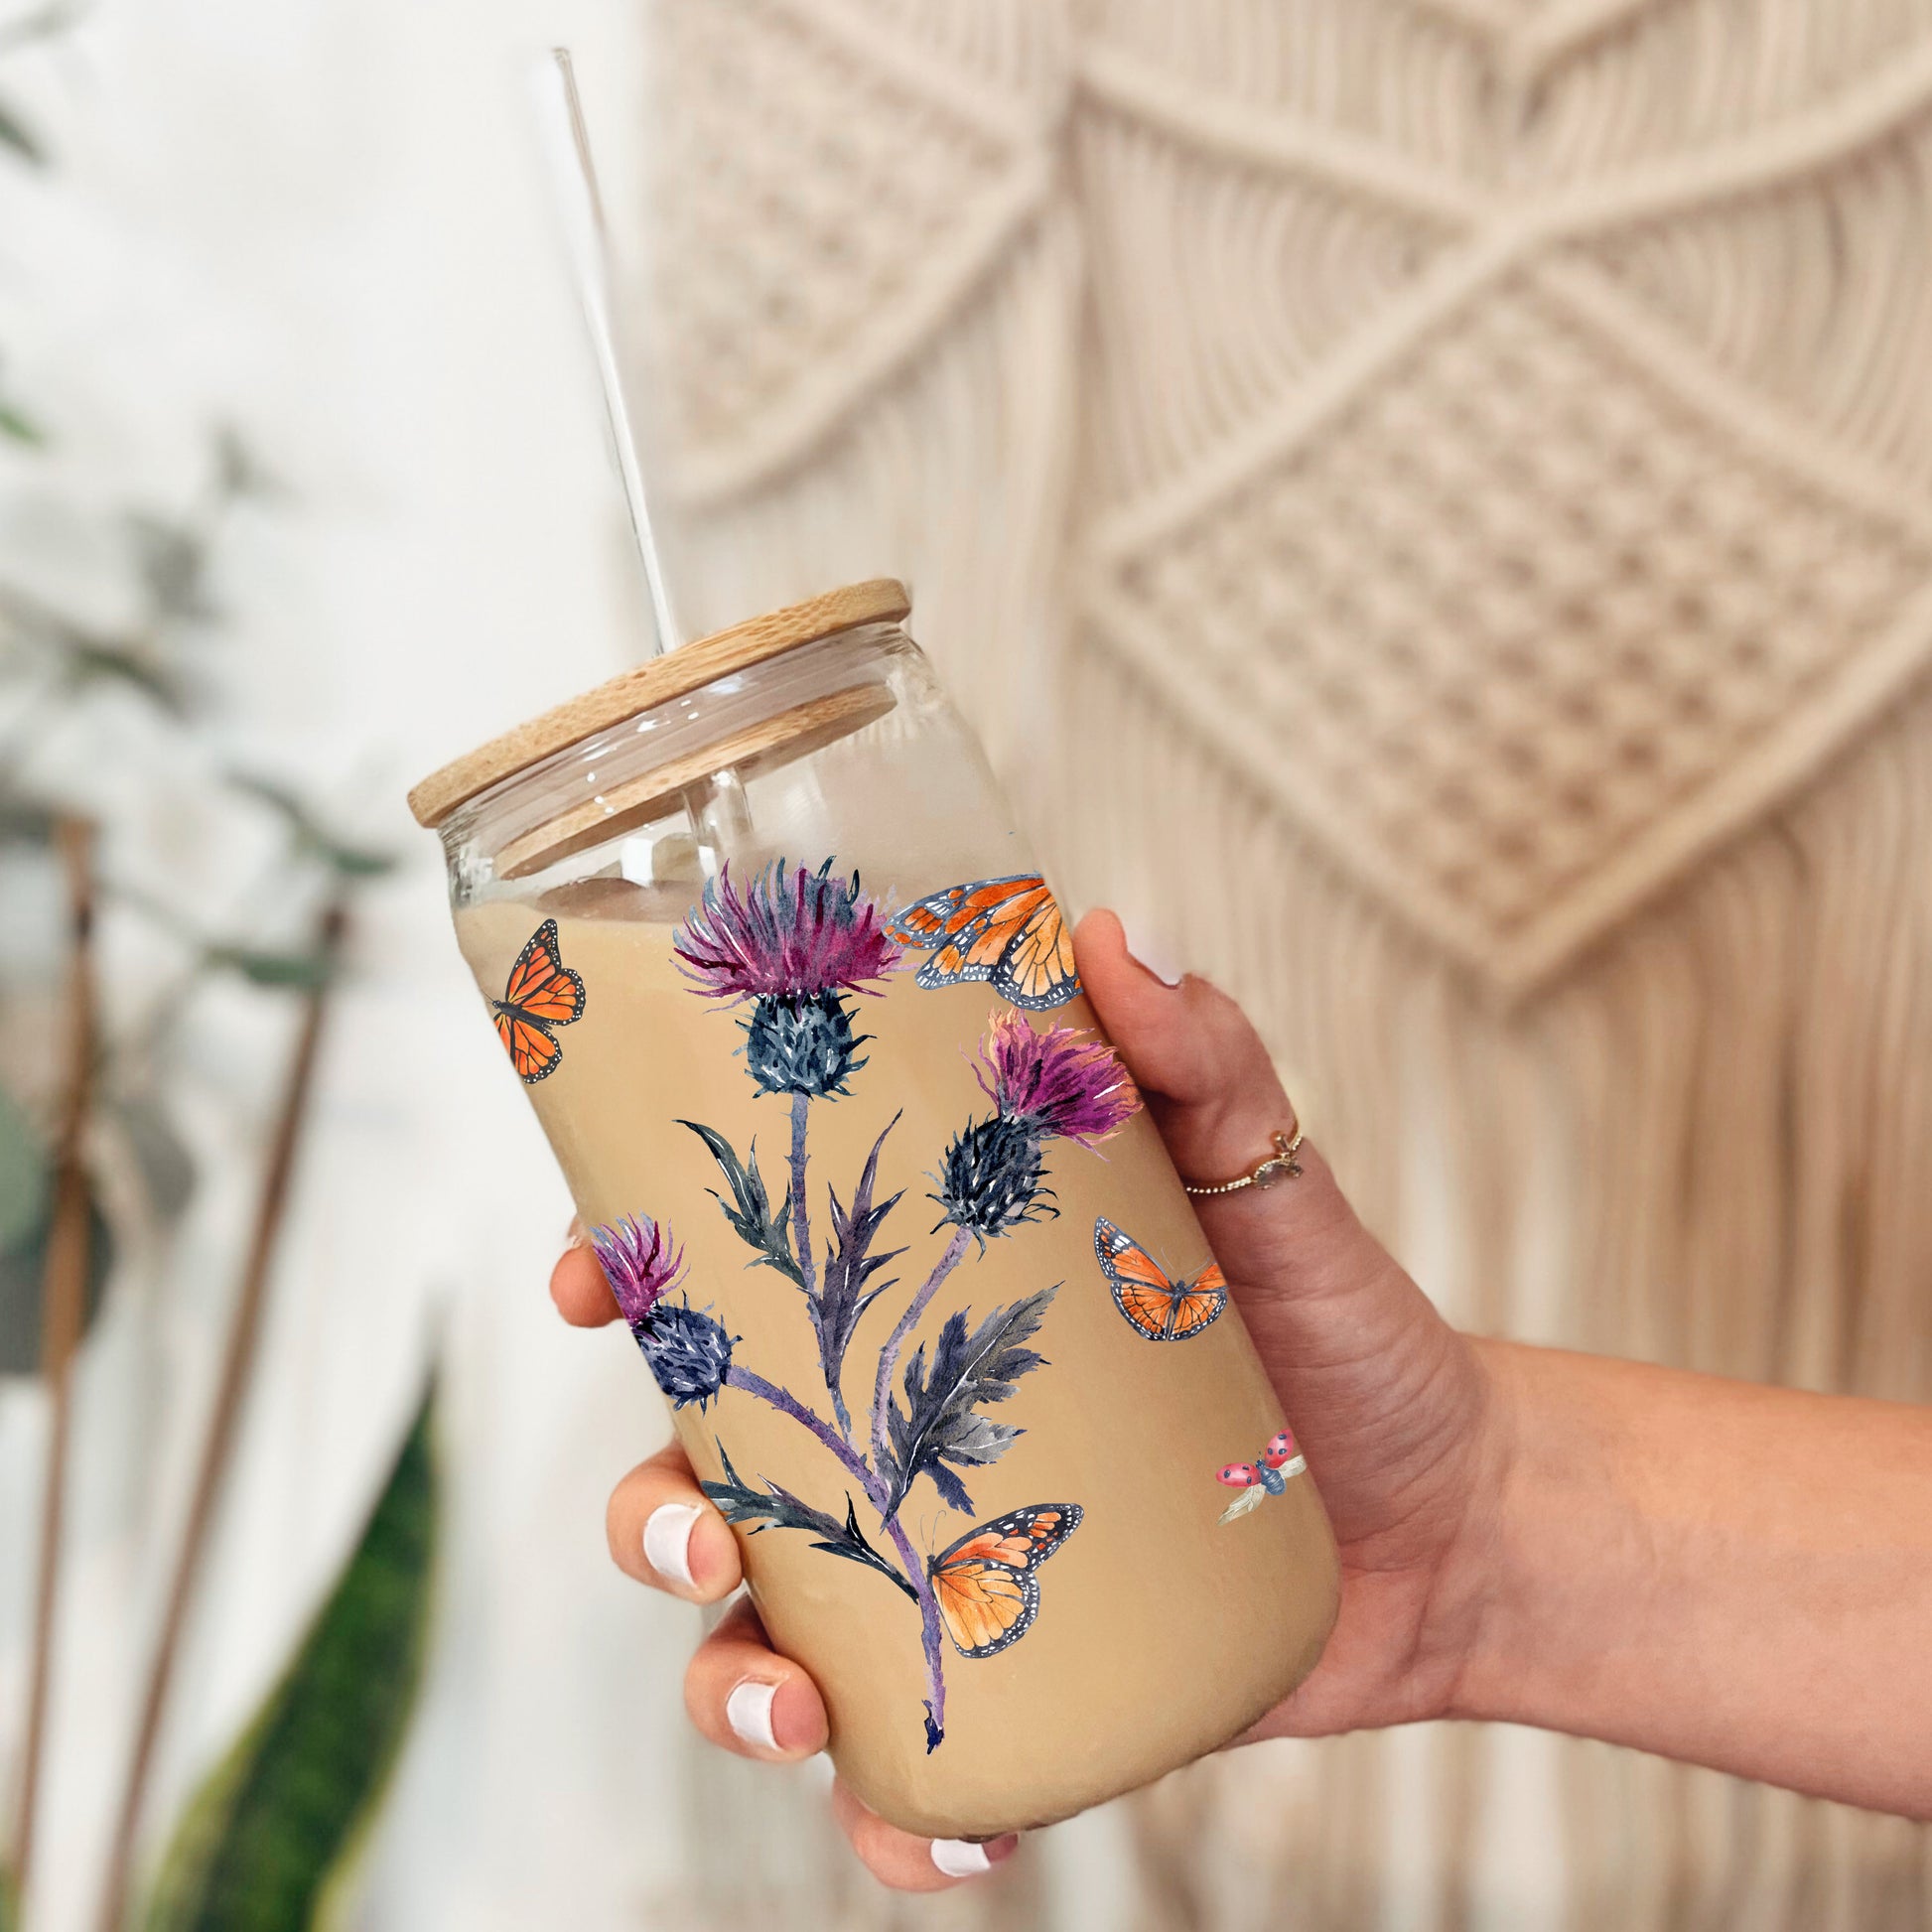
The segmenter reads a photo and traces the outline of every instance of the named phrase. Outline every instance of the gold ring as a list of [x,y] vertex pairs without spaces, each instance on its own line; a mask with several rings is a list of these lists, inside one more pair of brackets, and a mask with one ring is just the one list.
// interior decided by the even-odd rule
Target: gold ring
[[1182,1181],[1184,1191],[1191,1196],[1212,1196],[1226,1194],[1252,1187],[1266,1187],[1285,1176],[1292,1179],[1301,1176],[1303,1170],[1295,1158],[1303,1144],[1304,1136],[1298,1127],[1292,1138],[1286,1132],[1276,1132],[1273,1138],[1276,1151],[1243,1175],[1222,1182],[1196,1184]]

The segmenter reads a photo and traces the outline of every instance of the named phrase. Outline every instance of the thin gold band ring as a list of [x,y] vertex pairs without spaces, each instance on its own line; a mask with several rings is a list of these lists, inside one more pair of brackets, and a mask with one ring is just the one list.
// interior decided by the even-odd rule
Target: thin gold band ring
[[1182,1180],[1184,1191],[1191,1196],[1218,1196],[1254,1187],[1268,1187],[1279,1179],[1300,1177],[1303,1171],[1296,1157],[1303,1144],[1304,1136],[1298,1127],[1292,1138],[1286,1132],[1278,1132],[1273,1136],[1275,1151],[1246,1173],[1223,1182],[1194,1184]]

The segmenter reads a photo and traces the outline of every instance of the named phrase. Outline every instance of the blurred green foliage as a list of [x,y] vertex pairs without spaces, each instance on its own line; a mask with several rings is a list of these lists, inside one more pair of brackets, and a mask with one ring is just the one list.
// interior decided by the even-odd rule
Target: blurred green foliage
[[[174,1835],[147,1917],[152,1932],[288,1932],[311,1925],[372,1812],[407,1725],[423,1664],[437,1499],[427,1393],[357,1547],[277,1686],[242,1736],[204,1783]],[[59,787],[36,781],[36,754],[59,726],[105,692],[127,695],[152,709],[158,776],[211,770],[214,810],[266,817],[279,832],[262,874],[275,903],[328,903],[389,870],[389,857],[340,834],[321,810],[280,779],[213,766],[207,754],[215,696],[204,640],[224,619],[215,580],[233,511],[280,498],[281,485],[236,432],[214,432],[203,483],[186,503],[126,508],[99,532],[112,580],[107,599],[47,593],[24,557],[0,563],[0,847],[54,868]],[[112,874],[116,827],[109,814],[98,827],[109,867],[95,882],[95,917],[139,919],[168,936],[181,964],[132,1018],[98,1038],[87,1151],[111,1140],[163,1231],[177,1221],[195,1190],[195,1164],[172,1116],[168,1048],[195,993],[217,976],[272,990],[313,992],[333,970],[331,957],[281,937],[314,921],[284,918],[268,930],[211,930],[152,875],[137,888]],[[40,1363],[43,1284],[53,1189],[47,1125],[61,1101],[0,1064],[0,1374],[36,1372]],[[0,344],[0,439],[16,503],[41,494],[58,517],[64,496],[42,462],[58,454],[59,428],[11,383]],[[11,74],[0,75],[0,168],[46,168],[48,150]],[[84,0],[55,0],[19,13],[0,0],[0,57],[62,29]],[[116,1239],[96,1186],[90,1209],[89,1322],[113,1264]],[[28,991],[30,1025],[66,975],[59,930],[48,931],[46,983]],[[0,1859],[0,1932],[16,1932],[19,1907],[8,1864]],[[108,622],[81,613],[126,605],[126,616]]]
[[9,150],[20,158],[38,166],[46,159],[38,139],[18,113],[4,99],[0,99],[0,147]]
[[426,1394],[357,1547],[313,1622],[289,1668],[240,1738],[199,1788],[175,1830],[145,1917],[144,1932],[303,1932],[317,1923],[335,1885],[345,1879],[394,1764],[420,1683],[432,1594],[438,1484],[434,1450],[434,1391]]
[[[197,499],[172,516],[146,510],[122,516],[119,531],[138,600],[126,622],[108,631],[80,619],[11,579],[0,561],[0,688],[31,727],[0,747],[0,842],[37,849],[51,864],[56,813],[51,802],[34,798],[23,760],[52,719],[111,683],[147,702],[169,730],[191,738],[208,725],[209,699],[192,643],[222,617],[212,582],[224,525],[243,498],[277,496],[280,487],[235,432],[222,430],[211,439],[207,484]],[[178,975],[152,999],[141,1021],[103,1042],[96,1105],[129,1148],[151,1211],[166,1226],[183,1211],[193,1190],[193,1162],[170,1120],[159,1068],[171,1034],[196,994],[211,979],[227,975],[264,989],[306,992],[326,981],[332,964],[310,944],[292,947],[244,932],[211,932],[151,883],[138,887],[109,875],[97,883],[104,906],[140,917],[177,941],[184,961]],[[44,1248],[47,1152],[31,1118],[50,1098],[18,1093],[0,1068],[0,1374],[33,1372],[39,1352],[38,1273]],[[308,881],[318,900],[339,887],[369,884],[391,869],[390,856],[337,833],[319,809],[283,780],[223,767],[213,781],[234,812],[267,814],[281,834],[267,869],[280,884]],[[113,1254],[112,1226],[96,1210],[88,1318]]]

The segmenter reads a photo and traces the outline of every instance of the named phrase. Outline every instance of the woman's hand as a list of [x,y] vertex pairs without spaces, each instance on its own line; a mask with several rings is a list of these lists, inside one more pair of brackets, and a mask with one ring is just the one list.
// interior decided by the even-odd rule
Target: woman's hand
[[[1305,1144],[1301,1179],[1198,1201],[1201,1221],[1308,1458],[1337,1535],[1343,1576],[1339,1620],[1318,1668],[1250,1735],[1316,1734],[1448,1713],[1480,1619],[1489,1520],[1483,1501],[1500,1493],[1504,1431],[1478,1351],[1443,1321],[1421,1291],[1356,1220],[1318,1152]],[[1196,977],[1170,987],[1132,957],[1113,914],[1093,912],[1074,935],[1085,992],[1142,1091],[1182,1176],[1214,1180],[1249,1170],[1296,1117],[1258,1035],[1232,1001]],[[828,1738],[825,1707],[806,1672],[770,1650],[755,1610],[742,1599],[696,1650],[685,1680],[686,1709],[705,1737],[749,1756],[785,1762],[817,1753]],[[742,1580],[736,1540],[673,1444],[630,1472],[612,1495],[607,1524],[613,1558],[628,1576],[698,1603],[722,1600]],[[984,1847],[916,1839],[887,1824],[835,1786],[834,1810],[862,1860],[887,1884],[914,1890],[940,1889],[1009,1856],[1012,1837]],[[577,1245],[556,1266],[550,1293],[567,1321],[591,1327],[614,1319],[618,1311],[593,1253]]]

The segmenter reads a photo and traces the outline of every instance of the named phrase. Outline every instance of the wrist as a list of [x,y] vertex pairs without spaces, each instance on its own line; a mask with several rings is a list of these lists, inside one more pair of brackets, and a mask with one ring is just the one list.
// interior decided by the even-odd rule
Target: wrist
[[1533,1358],[1538,1352],[1507,1341],[1473,1336],[1466,1338],[1483,1386],[1481,1425],[1471,1458],[1471,1494],[1465,1523],[1451,1554],[1449,1590],[1465,1637],[1444,1715],[1452,1720],[1489,1721],[1519,1716],[1521,1684],[1538,1619],[1533,1606],[1534,1579],[1526,1574],[1521,1554],[1534,1537],[1525,1527],[1542,1513],[1530,1492],[1538,1459],[1530,1443],[1537,1427]]
[[1518,1723],[1597,1734],[1596,1707],[1621,1668],[1623,1635],[1646,1622],[1655,1606],[1645,1601],[1645,1580],[1656,1572],[1630,1482],[1642,1480],[1640,1448],[1603,1377],[1627,1366],[1530,1345],[1486,1339],[1471,1341],[1487,1386],[1485,1454],[1479,1467],[1480,1571],[1467,1585],[1476,1607],[1449,1715],[1460,1719]]

